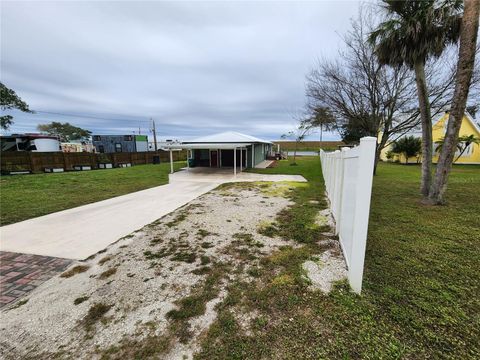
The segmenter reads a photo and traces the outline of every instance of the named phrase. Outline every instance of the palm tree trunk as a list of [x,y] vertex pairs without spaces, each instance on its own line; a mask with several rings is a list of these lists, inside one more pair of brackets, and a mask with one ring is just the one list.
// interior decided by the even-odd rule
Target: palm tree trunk
[[422,131],[422,163],[421,186],[421,194],[425,197],[427,197],[429,193],[431,183],[432,147],[433,149],[432,132],[432,125],[429,98],[425,76],[424,61],[422,60],[416,62],[414,67],[415,71],[416,79],[417,92],[421,117]]
[[465,0],[464,5],[464,11],[461,28],[459,56],[458,58],[455,88],[449,116],[446,134],[438,162],[433,185],[429,195],[429,202],[433,204],[440,204],[444,203],[444,196],[447,186],[448,176],[450,172],[458,141],[459,133],[464,114],[474,66],[477,35],[479,26],[480,6],[480,0]]

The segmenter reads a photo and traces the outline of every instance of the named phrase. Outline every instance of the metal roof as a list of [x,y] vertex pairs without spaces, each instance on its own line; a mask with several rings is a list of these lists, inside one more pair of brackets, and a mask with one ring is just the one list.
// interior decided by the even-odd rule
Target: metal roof
[[265,140],[248,135],[237,132],[229,131],[228,132],[224,132],[206,136],[197,138],[192,140],[182,142],[182,144],[194,144],[198,143],[202,144],[222,144],[229,143],[240,144],[245,145],[247,142],[249,146],[252,143],[260,143],[273,144],[269,141]]
[[223,150],[230,149],[240,149],[245,147],[251,145],[251,143],[197,143],[191,144],[183,143],[179,144],[173,144],[164,146],[162,147],[169,150],[182,149],[225,149]]

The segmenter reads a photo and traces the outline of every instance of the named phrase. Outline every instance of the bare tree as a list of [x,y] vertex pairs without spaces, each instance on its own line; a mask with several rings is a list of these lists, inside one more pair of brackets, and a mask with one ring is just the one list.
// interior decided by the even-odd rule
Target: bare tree
[[[375,171],[379,160],[381,151],[388,145],[412,130],[420,128],[420,118],[414,72],[405,66],[387,67],[380,64],[374,50],[373,44],[367,41],[369,34],[376,24],[371,12],[364,8],[360,12],[358,18],[352,22],[352,29],[342,38],[346,48],[339,52],[336,60],[320,59],[307,76],[306,91],[307,99],[307,108],[327,108],[334,120],[333,129],[341,133],[343,138],[354,133],[353,139],[362,136],[377,136]],[[455,59],[458,49],[454,46],[447,48],[441,58],[433,58],[426,62],[425,73],[432,119],[445,111],[448,107],[452,97],[456,72]],[[473,75],[471,96],[472,100],[479,93],[480,72],[477,66]]]
[[299,143],[305,139],[312,131],[312,127],[310,126],[309,119],[305,113],[301,114],[298,113],[293,115],[293,117],[297,123],[293,129],[280,137],[283,139],[289,139],[295,141],[295,146],[294,151],[293,162],[289,165],[297,165],[296,160],[297,152]]
[[316,66],[307,76],[307,86],[306,91],[310,107],[326,107],[335,119],[335,127],[339,132],[351,128],[359,129],[361,136],[378,136],[375,167],[379,160],[381,150],[385,147],[390,139],[404,134],[419,124],[419,112],[415,105],[416,93],[411,71],[406,67],[386,68],[379,63],[375,55],[373,46],[366,40],[374,24],[370,14],[362,10],[357,20],[352,22],[352,30],[343,37],[346,49],[339,53],[336,60],[319,60]]

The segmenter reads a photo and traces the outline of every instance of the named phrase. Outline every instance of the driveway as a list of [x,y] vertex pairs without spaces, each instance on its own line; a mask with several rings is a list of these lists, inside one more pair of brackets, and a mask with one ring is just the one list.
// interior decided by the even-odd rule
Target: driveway
[[195,168],[188,170],[184,170],[170,175],[170,183],[149,189],[78,207],[5,226],[0,228],[0,250],[19,253],[34,254],[61,258],[81,260],[103,249],[120,238],[129,234],[156,220],[225,182],[244,181],[307,181],[300,175],[267,175],[248,173],[238,173],[235,178],[230,169],[213,170],[206,168]]

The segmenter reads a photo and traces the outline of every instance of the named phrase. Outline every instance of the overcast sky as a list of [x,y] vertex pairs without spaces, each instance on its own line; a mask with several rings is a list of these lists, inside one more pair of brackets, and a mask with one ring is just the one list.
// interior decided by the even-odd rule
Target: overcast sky
[[[360,3],[356,1],[277,2],[52,2],[1,1],[1,81],[20,95],[38,113],[31,115],[15,112],[15,123],[10,132],[36,132],[36,124],[54,121],[66,121],[99,134],[129,134],[141,127],[142,135],[148,132],[150,116],[156,120],[159,138],[174,137],[183,138],[223,131],[232,130],[270,139],[277,139],[294,125],[291,115],[305,103],[305,75],[320,56],[334,56],[340,44],[339,35],[349,29],[351,18],[356,16]],[[44,112],[76,115],[63,116]],[[326,137],[338,138],[333,134]]]

